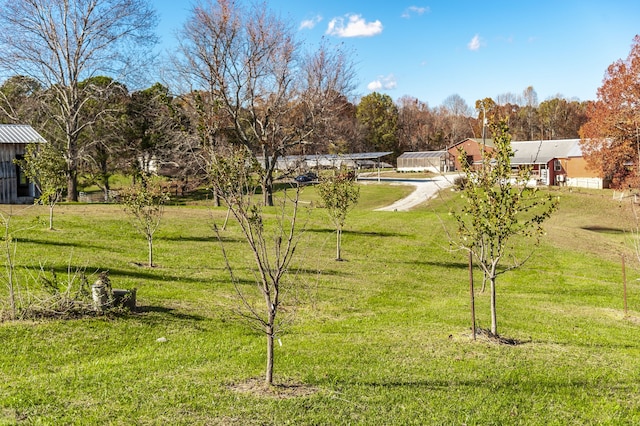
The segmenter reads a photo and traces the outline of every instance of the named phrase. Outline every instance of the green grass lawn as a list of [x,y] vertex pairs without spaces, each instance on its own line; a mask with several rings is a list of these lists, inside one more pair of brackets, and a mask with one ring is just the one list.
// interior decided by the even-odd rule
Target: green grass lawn
[[[291,286],[283,312],[287,324],[275,353],[275,381],[281,384],[270,395],[237,391],[238,387],[264,376],[265,340],[232,313],[238,305],[211,223],[221,224],[227,211],[197,202],[168,207],[155,244],[156,269],[138,266],[146,261],[146,241],[134,231],[122,209],[115,205],[59,205],[55,210],[55,231],[46,231],[46,225],[32,225],[34,216],[47,216],[45,207],[13,208],[12,226],[31,228],[15,233],[18,270],[54,270],[61,280],[71,271],[83,270],[94,281],[98,271],[109,271],[114,288],[137,288],[139,310],[131,315],[117,314],[72,320],[32,320],[0,323],[0,424],[111,424],[118,425],[445,424],[449,425],[532,424],[640,424],[640,292],[637,263],[629,246],[629,203],[619,203],[606,191],[560,191],[560,209],[547,224],[548,233],[526,266],[498,278],[498,325],[500,334],[518,341],[517,345],[498,344],[485,338],[471,339],[466,255],[451,252],[442,226],[453,227],[447,212],[457,200],[451,191],[413,212],[374,212],[408,193],[410,187],[377,185],[362,185],[360,204],[348,217],[343,239],[343,262],[335,262],[335,234],[312,186],[303,188],[304,206],[310,206],[305,231],[289,274]],[[233,264],[248,278],[252,260],[234,223],[222,233]],[[486,329],[490,321],[488,293],[476,295],[478,324]],[[629,316],[623,312],[621,254],[626,254]],[[6,288],[3,283],[0,310],[8,310]],[[521,243],[517,251],[525,253],[528,243]],[[478,288],[482,276],[475,272]]]

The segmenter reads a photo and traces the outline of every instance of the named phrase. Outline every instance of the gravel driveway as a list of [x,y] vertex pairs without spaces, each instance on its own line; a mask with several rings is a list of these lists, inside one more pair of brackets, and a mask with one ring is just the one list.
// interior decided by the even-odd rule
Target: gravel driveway
[[[397,201],[391,205],[377,209],[377,211],[407,211],[425,202],[436,195],[438,191],[452,186],[457,174],[451,174],[447,175],[439,175],[432,178],[424,179],[408,179],[386,178],[380,178],[379,181],[381,182],[400,185],[411,185],[415,187],[414,191],[406,197]],[[358,181],[362,183],[371,183],[378,182],[378,177],[359,177]]]

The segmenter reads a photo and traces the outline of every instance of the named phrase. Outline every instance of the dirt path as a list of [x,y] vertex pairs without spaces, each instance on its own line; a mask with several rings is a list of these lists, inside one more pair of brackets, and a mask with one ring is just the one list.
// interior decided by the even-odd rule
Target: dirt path
[[[441,175],[426,179],[408,179],[380,178],[380,182],[401,185],[411,185],[416,188],[411,194],[404,198],[399,200],[388,206],[377,209],[375,211],[407,211],[427,201],[438,193],[439,190],[447,188],[453,185],[454,180],[458,175],[452,174],[450,175]],[[361,183],[378,182],[378,178],[368,177],[366,178],[358,178]]]

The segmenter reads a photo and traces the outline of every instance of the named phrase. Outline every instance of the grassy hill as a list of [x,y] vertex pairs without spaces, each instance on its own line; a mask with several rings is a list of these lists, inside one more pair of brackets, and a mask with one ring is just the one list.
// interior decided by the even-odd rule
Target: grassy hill
[[[61,205],[56,208],[56,232],[33,223],[35,216],[47,216],[44,207],[12,208],[11,230],[18,244],[15,255],[23,298],[37,289],[23,269],[35,276],[40,269],[64,284],[84,270],[91,282],[99,271],[108,270],[114,287],[138,290],[138,311],[131,315],[115,314],[72,320],[28,320],[0,323],[0,424],[238,424],[640,424],[640,291],[638,268],[630,243],[633,225],[629,198],[619,202],[607,191],[560,191],[560,209],[546,225],[548,233],[526,266],[498,278],[498,320],[500,333],[518,342],[514,345],[500,344],[482,337],[471,340],[466,255],[450,251],[443,227],[453,227],[447,211],[456,203],[456,194],[445,190],[440,198],[412,212],[374,212],[411,191],[403,186],[363,185],[360,205],[349,215],[343,238],[343,262],[333,261],[335,235],[323,210],[311,208],[291,272],[291,289],[287,292],[286,327],[275,353],[275,379],[280,385],[271,393],[241,392],[263,377],[265,340],[232,313],[238,305],[211,223],[223,221],[227,210],[196,203],[169,207],[156,238],[155,269],[138,266],[146,260],[146,241],[135,233],[119,205]],[[236,226],[231,222],[222,237],[234,263],[249,281],[251,260]],[[489,326],[488,293],[476,295],[477,315],[480,327]],[[628,315],[623,312],[621,254],[627,257]],[[303,188],[304,205],[315,206],[318,199],[312,186]],[[3,312],[8,309],[5,285],[0,290]],[[528,243],[523,242],[517,250],[526,252]]]

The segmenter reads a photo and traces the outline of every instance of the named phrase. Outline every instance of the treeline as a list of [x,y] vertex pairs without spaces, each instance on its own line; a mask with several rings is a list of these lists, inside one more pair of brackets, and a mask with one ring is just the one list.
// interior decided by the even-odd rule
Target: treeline
[[[506,95],[478,100],[474,108],[469,107],[459,95],[451,95],[441,106],[430,108],[428,104],[410,96],[403,96],[395,102],[386,94],[372,93],[361,98],[358,103],[349,102],[345,96],[336,97],[339,104],[332,125],[309,134],[303,143],[292,145],[288,153],[293,154],[343,153],[377,151],[392,151],[397,155],[406,151],[441,150],[468,137],[481,138],[483,119],[507,118],[513,140],[561,139],[579,137],[578,131],[586,121],[586,102],[566,99],[560,96],[538,103],[533,88],[528,88],[522,96]],[[145,90],[129,91],[125,85],[107,77],[94,77],[80,82],[88,104],[79,113],[86,115],[78,120],[85,123],[77,142],[77,168],[81,186],[97,185],[108,192],[110,177],[116,174],[134,175],[157,170],[196,184],[199,177],[207,176],[203,167],[207,164],[200,155],[210,127],[223,128],[225,123],[205,123],[203,119],[211,116],[201,114],[209,94],[198,91],[173,96],[169,88],[158,82]],[[8,78],[0,87],[0,124],[28,123],[40,131],[53,143],[65,140],[45,105],[54,99],[49,88],[44,88],[34,79],[22,75]]]

